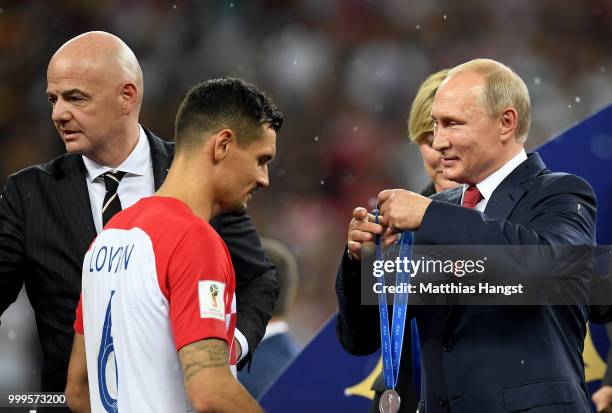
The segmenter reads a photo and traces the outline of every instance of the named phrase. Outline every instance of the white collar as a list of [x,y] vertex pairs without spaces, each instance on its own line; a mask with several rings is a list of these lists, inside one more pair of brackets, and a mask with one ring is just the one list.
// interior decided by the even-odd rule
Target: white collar
[[138,143],[124,162],[116,168],[112,168],[98,164],[92,160],[84,156],[82,158],[86,168],[88,181],[92,182],[101,175],[110,170],[122,171],[133,175],[144,176],[147,172],[150,165],[150,146],[146,135],[143,128],[139,125],[139,129],[140,131]]
[[279,334],[284,333],[288,331],[288,324],[284,321],[272,321],[268,323],[263,339],[262,340],[262,341],[266,339]]
[[[476,186],[482,195],[484,200],[489,200],[495,190],[507,176],[523,162],[527,159],[527,155],[524,149],[521,149],[521,151],[495,172],[476,185]],[[464,184],[463,187],[463,195],[465,192],[470,185]]]

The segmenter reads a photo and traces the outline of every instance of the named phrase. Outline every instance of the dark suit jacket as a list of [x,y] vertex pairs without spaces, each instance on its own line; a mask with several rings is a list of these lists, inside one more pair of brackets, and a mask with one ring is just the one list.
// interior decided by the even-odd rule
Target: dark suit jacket
[[[73,324],[81,287],[82,262],[86,251],[96,235],[85,177],[86,171],[81,156],[66,154],[48,163],[29,167],[9,177],[0,199],[0,315],[15,300],[24,282],[29,299],[34,311],[43,354],[42,391],[64,392],[66,383],[67,369],[73,338]],[[264,333],[278,294],[278,283],[274,267],[267,258],[252,223],[247,215],[225,215],[215,217],[211,223],[228,245],[237,277],[237,327],[248,340],[250,353],[242,362],[249,361]],[[174,154],[174,145],[164,141],[146,130],[150,145],[155,187],[159,188],[165,178]]]
[[[418,307],[411,308],[418,321],[423,366],[422,395],[424,405],[420,413],[525,412],[590,412],[582,355],[588,312],[587,306],[443,306]],[[502,245],[593,245],[595,240],[595,196],[589,184],[574,175],[549,172],[537,154],[532,154],[495,189],[483,213],[460,206],[461,188],[436,194],[426,212],[421,226],[415,235],[415,243],[422,245],[462,245],[467,244]],[[338,322],[338,333],[344,347],[354,352],[366,352],[379,345],[377,308],[373,306],[360,306],[359,267],[345,257],[337,279],[337,293],[341,310]]]
[[285,369],[297,355],[299,351],[297,346],[293,339],[286,333],[280,333],[267,338],[261,342],[258,350],[257,359],[248,372],[244,370],[238,373],[238,379],[255,399],[260,399],[268,388],[275,382],[277,378]]

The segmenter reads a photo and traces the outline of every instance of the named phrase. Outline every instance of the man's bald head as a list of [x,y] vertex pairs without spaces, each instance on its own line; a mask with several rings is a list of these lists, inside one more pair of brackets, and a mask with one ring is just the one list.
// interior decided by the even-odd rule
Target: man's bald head
[[47,96],[53,108],[52,119],[70,154],[81,154],[102,165],[116,166],[126,159],[139,140],[140,132],[138,121],[142,101],[143,89],[142,71],[134,54],[122,40],[111,34],[103,32],[88,32],[66,42],[52,57],[47,70]]
[[64,69],[86,72],[90,76],[107,80],[115,84],[129,82],[134,84],[138,91],[138,112],[142,103],[143,87],[143,75],[138,61],[132,50],[118,36],[102,31],[92,31],[80,35],[71,39],[62,45],[52,57],[48,67],[48,75],[51,70]]

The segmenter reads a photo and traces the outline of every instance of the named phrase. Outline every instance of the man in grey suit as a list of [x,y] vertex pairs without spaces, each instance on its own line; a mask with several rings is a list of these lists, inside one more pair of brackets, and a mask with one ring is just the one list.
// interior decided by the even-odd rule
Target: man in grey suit
[[[143,78],[139,64],[134,54],[122,40],[106,32],[89,32],[68,41],[54,55],[49,65],[47,95],[52,107],[52,119],[66,147],[67,153],[48,163],[27,168],[9,177],[0,199],[0,315],[13,302],[24,284],[34,311],[43,354],[42,391],[64,391],[69,357],[73,338],[72,326],[81,286],[81,268],[84,255],[91,242],[114,213],[153,193],[163,183],[174,154],[174,146],[157,137],[138,123],[143,93]],[[278,283],[273,266],[266,257],[250,218],[246,214],[217,216],[211,223],[228,245],[237,276],[238,318],[236,334],[242,365],[249,361],[263,335],[278,293]]]

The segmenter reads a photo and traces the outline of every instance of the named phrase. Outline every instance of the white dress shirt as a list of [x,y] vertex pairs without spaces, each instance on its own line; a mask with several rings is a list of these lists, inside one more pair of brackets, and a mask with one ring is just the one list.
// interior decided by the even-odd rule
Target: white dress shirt
[[[123,209],[130,207],[142,198],[152,196],[155,192],[155,188],[150,145],[143,128],[139,125],[140,133],[138,143],[125,161],[115,169],[100,165],[84,156],[82,158],[87,171],[86,180],[94,223],[98,235],[103,229],[102,211],[103,202],[106,192],[104,179],[101,175],[111,170],[126,172],[118,187],[117,192]],[[249,348],[247,339],[237,328],[234,335],[243,350],[239,361],[248,353]]]
[[[495,172],[476,185],[476,186],[484,198],[476,204],[475,209],[483,213],[487,204],[494,191],[509,174],[524,161],[527,160],[527,154],[523,148],[520,152]],[[462,200],[461,204],[463,204],[463,197],[469,185],[464,184],[462,190]]]
[[106,192],[104,179],[101,175],[111,170],[126,172],[118,187],[118,195],[123,210],[130,207],[142,198],[151,196],[155,191],[150,146],[143,128],[139,126],[140,132],[138,143],[125,161],[116,168],[112,168],[98,164],[84,156],[82,156],[87,172],[86,179],[95,227],[98,234],[103,230],[102,210],[103,202]]

